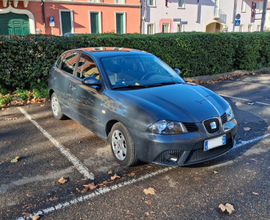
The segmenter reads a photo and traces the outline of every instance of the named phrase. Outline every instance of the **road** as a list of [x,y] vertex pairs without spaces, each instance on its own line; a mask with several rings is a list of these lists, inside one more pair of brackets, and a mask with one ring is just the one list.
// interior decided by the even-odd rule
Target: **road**
[[[19,107],[13,107],[0,111],[0,219],[31,219],[33,215],[39,215],[41,219],[246,219],[270,220],[270,147],[270,74],[261,74],[254,76],[240,76],[214,84],[202,84],[206,87],[223,96],[231,105],[239,125],[239,129],[236,139],[236,145],[231,151],[219,158],[208,162],[186,167],[164,167],[143,163],[131,168],[122,168],[115,161],[107,143],[82,126],[71,120],[58,121],[53,118],[50,108],[50,102]],[[222,213],[218,206],[227,203],[233,204],[235,211],[230,215]],[[84,185],[91,184],[100,185],[95,189],[84,192]],[[150,187],[155,190],[154,195],[143,193]],[[16,164],[9,162],[17,156],[21,157]],[[68,181],[63,184],[57,182],[62,176]],[[116,174],[117,178],[111,178]],[[252,130],[246,131],[247,127]]]

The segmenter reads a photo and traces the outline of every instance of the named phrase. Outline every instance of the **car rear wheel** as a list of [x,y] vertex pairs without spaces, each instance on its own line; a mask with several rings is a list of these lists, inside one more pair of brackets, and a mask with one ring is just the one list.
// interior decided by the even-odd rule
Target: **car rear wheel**
[[54,118],[58,119],[59,120],[65,119],[67,117],[62,113],[61,109],[57,96],[54,92],[51,97],[51,107]]
[[110,140],[112,152],[117,161],[120,165],[128,167],[129,166],[135,165],[138,161],[136,154],[134,143],[130,134],[126,127],[123,124],[119,122],[115,124],[114,124],[110,133]]

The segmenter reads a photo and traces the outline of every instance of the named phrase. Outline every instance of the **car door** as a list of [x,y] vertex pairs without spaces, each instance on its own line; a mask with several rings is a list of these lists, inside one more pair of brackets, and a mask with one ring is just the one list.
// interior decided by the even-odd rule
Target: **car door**
[[79,59],[78,66],[76,71],[75,76],[71,82],[71,90],[72,100],[71,104],[73,112],[73,115],[76,121],[99,135],[104,136],[104,125],[100,123],[101,107],[102,98],[103,96],[102,87],[92,86],[86,85],[82,83],[83,79],[88,76],[95,76],[96,79],[101,80],[100,77],[99,72],[95,63],[92,58],[87,55],[82,53]]
[[75,77],[73,76],[77,61],[78,61],[79,53],[77,52],[70,52],[66,53],[60,64],[58,68],[55,69],[53,79],[54,89],[55,91],[61,106],[62,113],[70,117],[72,113],[70,108],[71,92],[70,86],[71,82],[71,80]]

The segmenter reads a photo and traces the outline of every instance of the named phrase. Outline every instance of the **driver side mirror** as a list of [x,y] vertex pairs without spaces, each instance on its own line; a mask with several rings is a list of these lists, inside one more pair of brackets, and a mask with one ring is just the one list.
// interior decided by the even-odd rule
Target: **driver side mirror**
[[180,76],[181,75],[181,71],[177,68],[175,68],[174,71]]
[[98,80],[93,76],[87,76],[89,77],[85,77],[82,81],[83,84],[93,86],[101,86],[101,82]]

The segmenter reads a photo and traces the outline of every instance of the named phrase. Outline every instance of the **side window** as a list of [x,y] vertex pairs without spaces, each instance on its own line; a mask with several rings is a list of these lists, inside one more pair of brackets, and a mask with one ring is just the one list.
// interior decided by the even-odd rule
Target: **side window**
[[74,69],[75,69],[78,58],[79,53],[75,52],[71,52],[67,53],[62,62],[61,65],[60,69],[66,72],[71,74],[72,75],[73,75]]
[[63,59],[65,54],[62,54],[58,59],[55,64],[58,69],[60,66],[60,64]]
[[88,76],[94,76],[98,81],[99,79],[99,72],[96,66],[96,65],[92,59],[88,56],[84,54],[82,54],[79,60],[79,62],[77,70],[77,77],[81,78],[82,79]]

